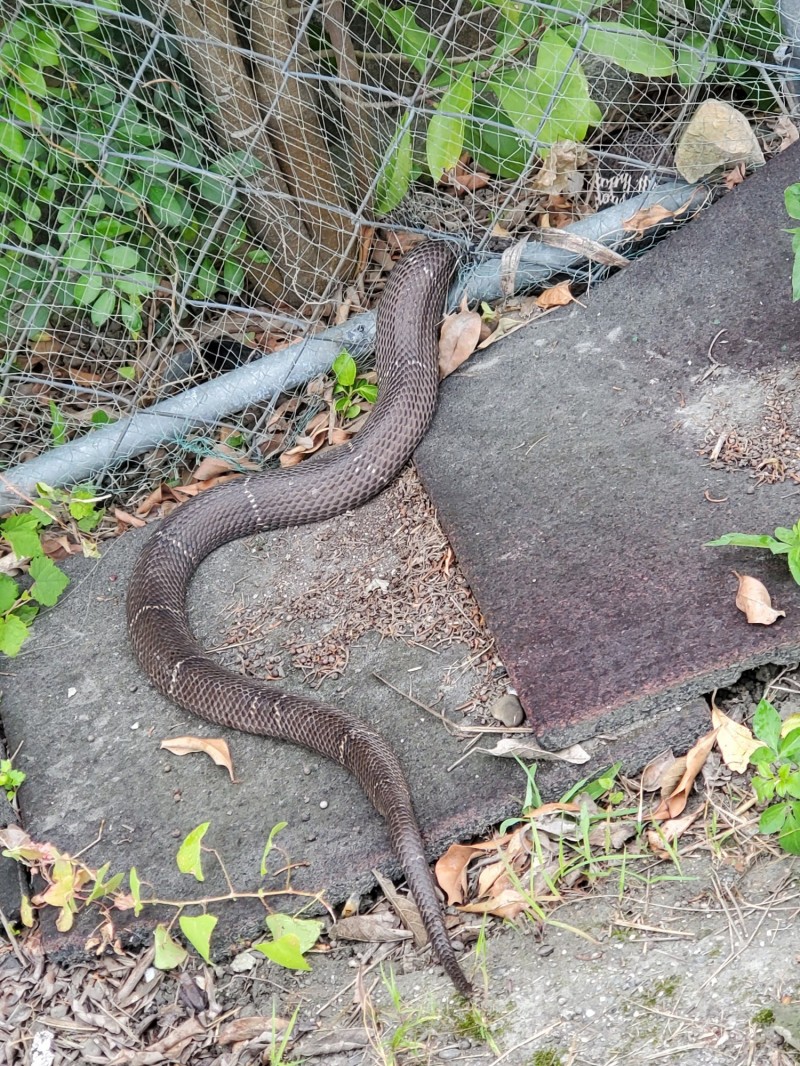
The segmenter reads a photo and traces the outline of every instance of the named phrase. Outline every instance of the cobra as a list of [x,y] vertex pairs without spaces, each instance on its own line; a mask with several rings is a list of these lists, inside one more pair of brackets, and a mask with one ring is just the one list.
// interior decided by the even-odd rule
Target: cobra
[[406,463],[433,417],[438,395],[438,331],[457,260],[452,247],[441,241],[427,241],[413,248],[393,269],[377,310],[376,367],[379,379],[379,400],[366,426],[353,441],[289,470],[269,470],[217,486],[171,514],[153,533],[137,561],[129,586],[127,608],[130,641],[138,660],[159,690],[184,708],[220,726],[297,743],[349,769],[386,822],[391,843],[420,912],[434,952],[459,992],[468,996],[472,989],[458,962],[445,925],[443,912],[428,863],[407,780],[396,754],[382,736],[352,712],[310,699],[277,691],[272,686],[231,672],[206,656],[192,634],[187,617],[186,596],[193,574],[206,556],[227,542],[264,531],[319,521],[358,507],[385,487]]

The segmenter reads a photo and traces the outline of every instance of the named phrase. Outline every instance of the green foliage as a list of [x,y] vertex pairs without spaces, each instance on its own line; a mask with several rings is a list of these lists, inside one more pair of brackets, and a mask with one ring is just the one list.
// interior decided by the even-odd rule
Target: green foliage
[[273,940],[254,943],[253,948],[259,951],[276,964],[288,969],[308,972],[311,968],[304,956],[318,940],[323,928],[322,923],[316,920],[296,918],[292,916],[281,914],[267,915],[265,922],[272,936]]
[[789,569],[795,581],[800,585],[800,520],[790,529],[783,527],[776,528],[774,537],[768,535],[732,533],[726,534],[714,541],[707,542],[705,546],[734,546],[756,548],[768,550],[775,555],[786,555]]
[[53,523],[59,510],[66,512],[81,532],[90,533],[102,519],[104,511],[96,506],[98,500],[91,486],[82,486],[68,492],[39,483],[38,487],[39,497],[30,511],[0,519],[0,537],[21,563],[29,559],[28,572],[33,581],[29,588],[23,588],[7,574],[0,573],[0,652],[10,657],[16,656],[29,634],[31,624],[41,606],[53,607],[69,584],[69,579],[43,551],[41,540],[41,530]]
[[757,707],[753,721],[753,733],[763,744],[752,753],[749,760],[757,770],[751,782],[759,802],[767,805],[760,816],[759,831],[767,835],[777,834],[779,845],[790,854],[800,855],[800,726],[786,729],[776,709],[763,698]]
[[[800,300],[800,226],[788,230],[792,237],[792,248],[794,255],[792,278],[792,286],[793,300]],[[788,187],[785,191],[784,195],[786,211],[792,219],[800,219],[800,183]]]
[[[652,78],[673,79],[685,89],[707,79],[743,86],[757,107],[769,106],[769,88],[761,82],[756,63],[772,62],[772,53],[780,44],[779,23],[774,0],[743,0],[729,16],[724,0],[686,0],[685,9],[693,30],[669,22],[658,0],[633,0],[616,20],[598,18],[605,9],[597,0],[558,0],[554,3],[523,4],[508,0],[469,0],[473,9],[495,9],[494,23],[481,54],[458,62],[448,58],[443,41],[421,23],[413,3],[391,6],[378,0],[356,0],[357,7],[418,77],[427,77],[432,88],[441,92],[425,129],[412,128],[405,114],[394,133],[376,191],[376,208],[383,215],[399,204],[413,179],[425,171],[436,183],[455,166],[465,149],[487,172],[511,179],[519,178],[530,161],[532,146],[540,158],[546,157],[552,144],[560,140],[584,141],[590,129],[602,122],[602,112],[592,98],[580,55],[600,58],[632,73]],[[708,31],[720,20],[717,40],[708,40]],[[425,151],[416,152],[415,137],[419,137]]]
[[352,356],[346,351],[342,351],[331,366],[335,378],[334,393],[334,404],[336,412],[348,420],[356,418],[362,411],[359,401],[373,403],[377,400],[378,386],[357,375],[357,366]]
[[[247,251],[243,208],[232,176],[254,172],[261,165],[240,151],[215,160],[202,155],[199,133],[206,116],[206,109],[171,75],[169,54],[156,55],[153,66],[163,68],[164,77],[150,76],[133,99],[122,90],[142,56],[145,44],[113,17],[120,0],[100,0],[95,10],[77,8],[63,0],[19,8],[17,17],[0,22],[0,240],[14,247],[0,255],[0,337],[22,328],[35,332],[45,328],[52,313],[87,314],[97,329],[114,319],[135,339],[142,329],[142,306],[165,277],[188,288],[193,299],[208,299],[219,289],[234,297],[244,288],[246,264],[258,253]],[[63,421],[51,403],[53,442],[63,440]],[[219,226],[220,209],[229,206],[228,223]]]
[[11,804],[15,801],[17,791],[24,782],[26,776],[24,772],[14,769],[12,763],[12,759],[0,759],[0,790],[5,792],[6,797]]

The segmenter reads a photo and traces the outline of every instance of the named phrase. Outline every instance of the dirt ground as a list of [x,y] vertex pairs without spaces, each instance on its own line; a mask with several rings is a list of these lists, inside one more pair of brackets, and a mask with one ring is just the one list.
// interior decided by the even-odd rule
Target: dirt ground
[[[616,1066],[667,1062],[696,1066],[785,1066],[800,1061],[800,969],[800,862],[756,832],[757,817],[746,776],[731,774],[713,753],[689,803],[697,818],[664,858],[652,854],[641,837],[620,849],[597,848],[580,867],[580,875],[564,877],[539,911],[507,922],[466,914],[454,919],[454,933],[464,946],[463,963],[478,992],[471,1006],[458,999],[439,969],[406,938],[379,943],[327,938],[309,956],[311,971],[297,974],[277,966],[252,949],[241,950],[222,965],[206,966],[197,957],[169,973],[153,967],[153,948],[137,954],[109,946],[101,956],[64,965],[45,958],[36,931],[0,944],[0,1058],[2,1066],[60,1066],[65,1063],[220,1066],[317,1062],[324,1066],[357,1066],[456,1061],[514,1066]],[[765,689],[784,715],[800,704],[797,675],[764,667],[716,699],[731,715],[747,718]],[[362,911],[380,914],[392,937],[400,927],[383,897],[362,902]]]

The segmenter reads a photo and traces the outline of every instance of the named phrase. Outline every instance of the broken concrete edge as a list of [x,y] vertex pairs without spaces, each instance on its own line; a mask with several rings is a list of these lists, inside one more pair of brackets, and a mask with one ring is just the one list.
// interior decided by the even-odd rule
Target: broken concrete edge
[[[270,894],[266,904],[250,899],[201,906],[194,903],[183,908],[149,905],[141,916],[107,909],[114,928],[113,935],[126,949],[139,950],[150,944],[156,925],[174,923],[178,914],[210,913],[218,918],[211,957],[216,963],[228,960],[267,935],[264,918],[274,910],[301,911],[304,917],[331,915],[331,910],[355,893],[367,897],[376,891],[376,880],[371,874],[352,879],[344,870],[342,880],[319,890],[324,902],[313,902],[313,893],[305,892],[302,897],[281,892],[282,884],[264,887]],[[654,756],[654,733],[659,737],[658,751],[669,748],[681,754],[711,728],[709,703],[703,698],[684,705],[673,705],[661,716],[615,736],[604,736],[584,743],[592,753],[591,761],[581,765],[563,762],[539,762],[535,779],[544,801],[554,801],[583,780],[592,780],[619,761],[623,776],[635,777]],[[519,790],[498,797],[490,809],[473,809],[457,820],[455,816],[441,823],[436,837],[427,841],[427,855],[431,863],[452,844],[485,837],[506,819],[521,816],[525,781],[520,771]],[[72,929],[65,934],[55,928],[56,908],[46,907],[39,912],[39,926],[43,950],[55,962],[74,963],[95,954],[96,948],[86,946],[89,939],[97,937],[105,919],[103,908],[89,907],[77,913]],[[7,919],[16,920],[22,890],[30,896],[39,886],[31,886],[26,869],[11,859],[1,858],[0,868],[8,882],[0,903]],[[395,858],[387,851],[374,866],[397,882],[402,873]],[[223,894],[226,888],[217,871],[213,871],[195,896]],[[169,931],[178,939],[182,938],[177,926]]]

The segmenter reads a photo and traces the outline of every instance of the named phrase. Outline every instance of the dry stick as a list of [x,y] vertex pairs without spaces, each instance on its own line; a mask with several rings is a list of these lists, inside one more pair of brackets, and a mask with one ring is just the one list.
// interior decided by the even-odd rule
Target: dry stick
[[21,952],[17,943],[15,935],[1,907],[0,909],[0,922],[18,960],[22,966],[28,965],[29,961]]

